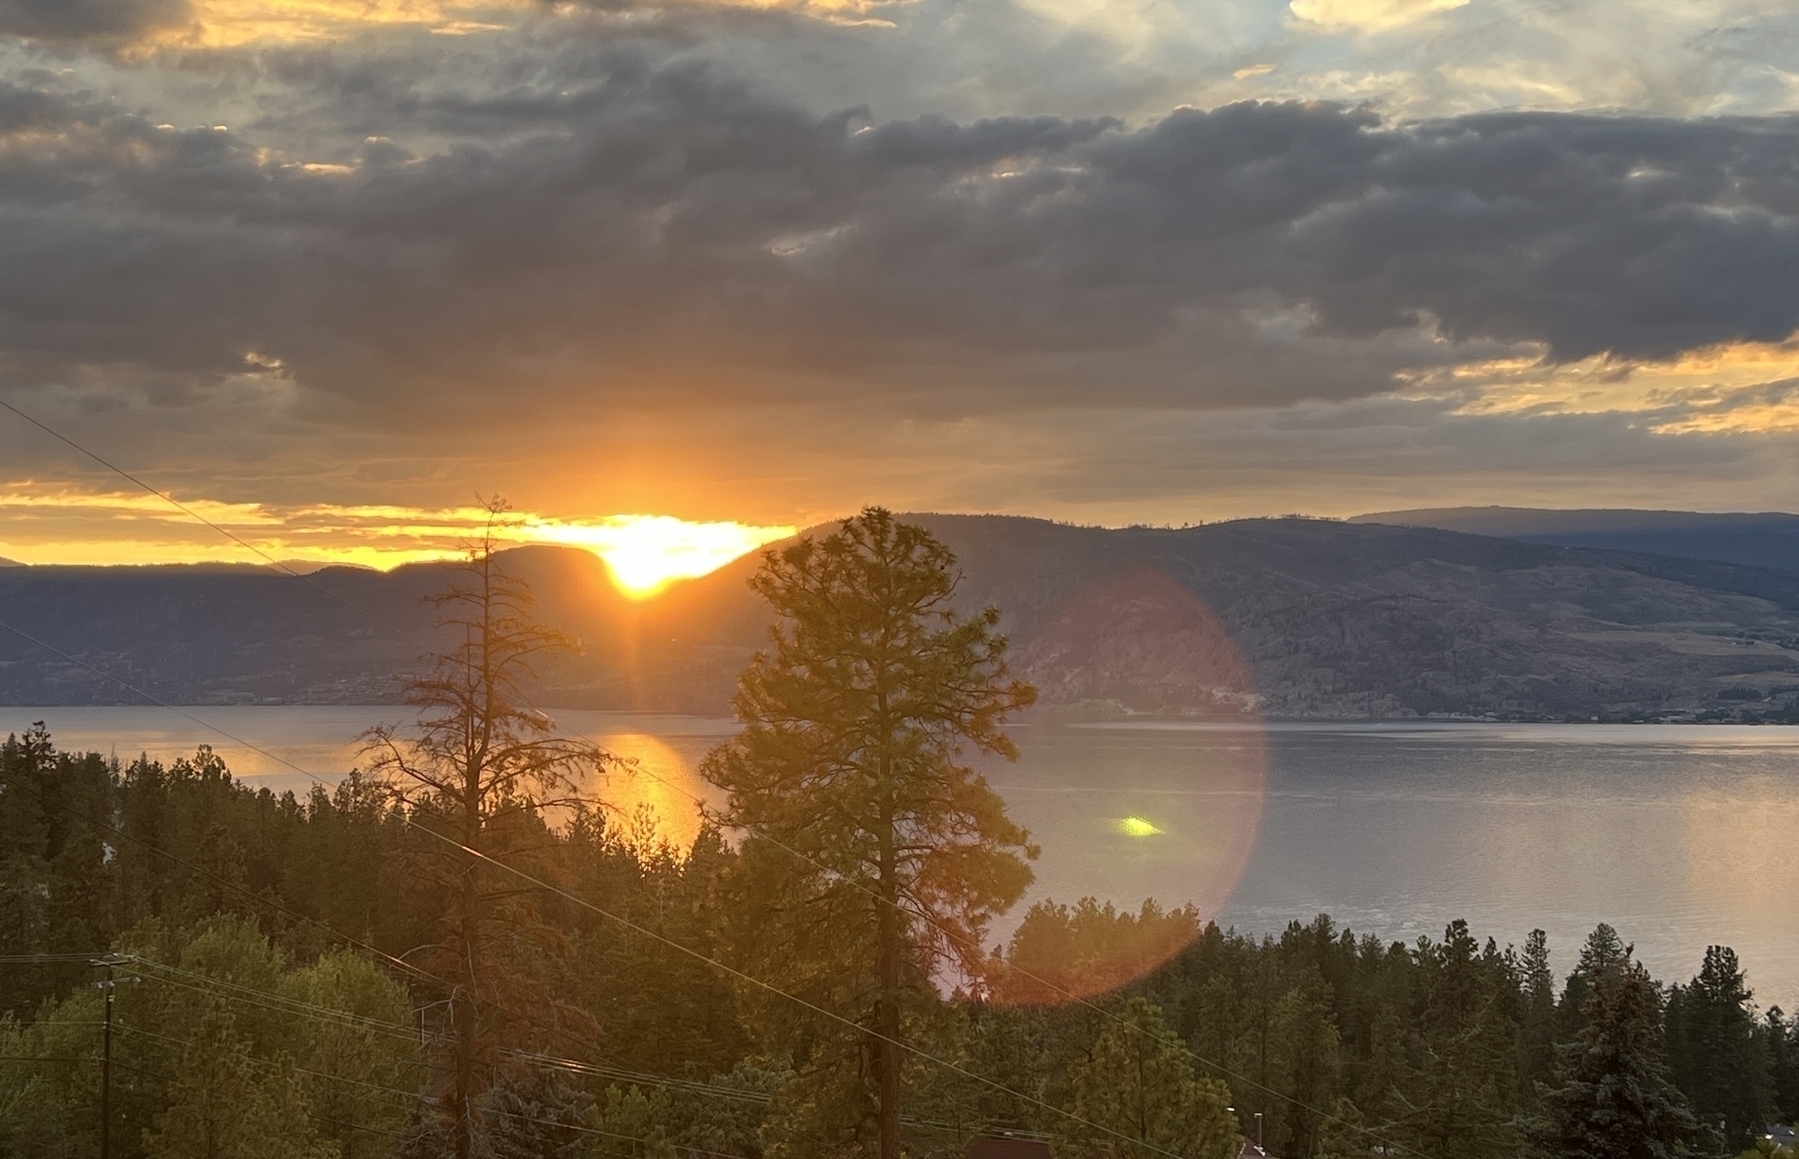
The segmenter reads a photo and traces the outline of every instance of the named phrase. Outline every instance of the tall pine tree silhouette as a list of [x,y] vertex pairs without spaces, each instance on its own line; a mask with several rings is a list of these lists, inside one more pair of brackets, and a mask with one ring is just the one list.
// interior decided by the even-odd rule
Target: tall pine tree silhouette
[[[872,1148],[884,1159],[899,1156],[902,1069],[914,1023],[938,1007],[932,977],[940,968],[975,975],[985,966],[983,943],[988,918],[1013,904],[1031,880],[1029,837],[1006,816],[1003,802],[960,756],[966,750],[1016,756],[1001,726],[1007,714],[1032,702],[1035,690],[1008,677],[996,609],[962,617],[953,609],[954,557],[928,532],[871,507],[830,535],[770,552],[752,585],[780,615],[769,644],[742,675],[735,706],[745,729],[707,758],[702,771],[729,796],[722,820],[747,834],[734,876],[743,949],[757,973],[859,1022],[861,1034],[846,1037],[839,1026],[816,1024],[803,1080],[812,1079],[813,1134],[841,1129],[837,1154]],[[860,1074],[871,1078],[873,1091],[850,1089]],[[794,1009],[785,1005],[775,1017],[793,1023]]]
[[1611,964],[1594,970],[1585,977],[1587,996],[1581,1012],[1583,1025],[1575,1040],[1558,1048],[1557,1086],[1540,1088],[1540,1117],[1527,1127],[1527,1135],[1544,1159],[1674,1159],[1694,1135],[1695,1122],[1669,1073],[1661,1051],[1661,992],[1639,964]]

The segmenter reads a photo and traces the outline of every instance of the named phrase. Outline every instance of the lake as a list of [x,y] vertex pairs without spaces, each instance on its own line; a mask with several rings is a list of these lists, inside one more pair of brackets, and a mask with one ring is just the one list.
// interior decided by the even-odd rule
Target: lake
[[[1015,728],[1021,760],[987,767],[991,780],[1043,850],[1032,895],[1070,901],[1090,894],[1134,908],[1147,895],[1172,905],[1191,900],[1222,923],[1264,933],[1324,911],[1358,932],[1409,940],[1465,916],[1479,937],[1519,944],[1534,926],[1548,931],[1558,973],[1566,973],[1593,924],[1609,921],[1663,981],[1689,979],[1709,943],[1735,946],[1763,1003],[1799,1008],[1799,729],[1770,727],[1444,724],[1272,724],[1257,728],[1135,721],[1087,725],[1032,723]],[[355,763],[355,735],[373,723],[401,718],[393,707],[226,707],[183,710],[280,758],[275,761],[165,709],[128,707],[0,709],[0,729],[46,720],[60,748],[169,758],[210,742],[240,777],[301,792],[312,783],[281,760],[333,781]],[[625,806],[652,805],[676,841],[698,826],[691,797],[706,794],[696,763],[735,726],[719,718],[558,710],[557,723],[637,759],[650,775],[616,779],[607,791]]]

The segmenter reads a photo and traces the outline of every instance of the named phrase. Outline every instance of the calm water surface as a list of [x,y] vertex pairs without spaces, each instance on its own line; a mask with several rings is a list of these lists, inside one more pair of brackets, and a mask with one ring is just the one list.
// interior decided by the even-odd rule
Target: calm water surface
[[[1763,1002],[1799,1008],[1799,729],[1720,726],[1406,725],[1271,725],[1257,731],[1197,724],[1134,723],[1025,726],[1015,729],[1022,759],[989,768],[991,780],[1043,848],[1032,896],[1070,900],[1089,894],[1134,907],[1147,895],[1175,905],[1190,899],[1222,922],[1260,933],[1328,911],[1341,925],[1395,939],[1440,934],[1446,921],[1465,916],[1479,935],[1517,943],[1536,925],[1548,930],[1559,972],[1571,966],[1581,938],[1599,921],[1612,922],[1659,978],[1686,979],[1710,942],[1735,945]],[[356,762],[355,734],[399,713],[392,707],[253,707],[192,709],[192,714],[270,752],[275,761],[161,708],[0,709],[0,730],[46,719],[60,747],[167,759],[210,742],[241,777],[303,792],[312,782],[283,761],[333,781]],[[697,824],[691,797],[707,793],[694,771],[701,756],[734,728],[715,718],[561,711],[557,723],[637,759],[651,775],[615,779],[608,792],[627,807],[650,803],[675,839],[689,837]]]

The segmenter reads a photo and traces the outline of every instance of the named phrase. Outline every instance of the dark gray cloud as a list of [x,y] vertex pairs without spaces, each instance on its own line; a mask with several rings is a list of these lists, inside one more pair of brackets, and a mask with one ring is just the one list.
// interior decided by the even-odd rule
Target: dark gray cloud
[[933,414],[1045,403],[1209,406],[1355,397],[1386,389],[1395,370],[1538,341],[1558,359],[1660,357],[1713,342],[1784,337],[1799,325],[1799,118],[1702,120],[1544,113],[1491,114],[1400,124],[1364,110],[1316,102],[1176,111],[1148,124],[1055,116],[877,121],[865,108],[818,116],[710,65],[625,47],[552,75],[492,76],[481,90],[422,85],[367,60],[290,53],[274,62],[297,92],[329,93],[339,116],[369,140],[318,165],[260,150],[253,132],[166,128],[102,100],[0,87],[0,137],[16,141],[0,174],[0,370],[13,385],[55,383],[118,367],[159,382],[213,381],[246,371],[246,354],[279,360],[313,402],[443,424],[482,413],[501,389],[518,409],[761,398],[912,397]]
[[192,14],[188,0],[0,0],[0,34],[52,41],[123,41],[135,39],[150,31],[183,23]]

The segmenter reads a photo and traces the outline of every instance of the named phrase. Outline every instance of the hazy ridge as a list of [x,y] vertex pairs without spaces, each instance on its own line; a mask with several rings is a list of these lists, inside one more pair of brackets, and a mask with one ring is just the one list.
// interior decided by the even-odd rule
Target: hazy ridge
[[[1288,718],[1385,718],[1448,714],[1533,718],[1799,719],[1799,571],[1363,522],[1248,520],[1183,529],[1086,529],[1019,517],[921,515],[961,559],[962,602],[1003,608],[1018,670],[1039,685],[1049,710],[1094,714],[1137,712],[1215,716],[1253,711]],[[0,701],[17,704],[137,702],[97,669],[173,702],[380,702],[398,697],[398,678],[431,646],[431,613],[418,599],[444,582],[445,565],[414,565],[386,573],[330,567],[302,579],[259,568],[13,568],[0,575],[0,617],[74,658],[73,662],[0,632]],[[618,595],[597,558],[579,550],[534,546],[506,557],[535,583],[543,616],[582,638],[583,654],[554,661],[541,672],[545,705],[718,712],[726,708],[736,673],[764,635],[767,615],[743,581],[758,563],[753,556],[639,604]]]

